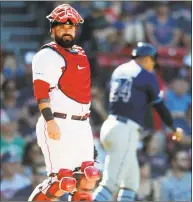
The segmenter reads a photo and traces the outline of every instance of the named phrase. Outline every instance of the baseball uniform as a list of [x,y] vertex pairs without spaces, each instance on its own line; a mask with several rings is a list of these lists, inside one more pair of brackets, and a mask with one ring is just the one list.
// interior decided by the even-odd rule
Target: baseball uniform
[[90,91],[90,67],[88,59],[84,51],[81,47],[74,45],[78,25],[82,24],[84,21],[77,11],[68,4],[63,4],[58,6],[46,17],[49,21],[50,25],[50,32],[54,42],[44,45],[35,56],[32,63],[34,94],[39,105],[41,116],[38,120],[36,128],[37,138],[38,145],[41,147],[45,160],[46,167],[48,174],[48,179],[37,186],[29,197],[29,201],[55,201],[65,193],[72,193],[72,200],[92,199],[92,191],[96,183],[100,176],[98,169],[94,165],[94,147],[92,133],[88,118],[91,98]]
[[[162,99],[159,95],[159,88],[156,77],[153,73],[148,72],[133,60],[130,61],[130,62],[123,64],[116,68],[112,75],[110,83],[109,108],[110,115],[106,121],[102,125],[100,137],[102,143],[107,153],[102,180],[99,187],[95,190],[94,197],[97,201],[113,200],[113,195],[110,193],[116,193],[120,188],[124,188],[124,193],[119,191],[118,197],[123,199],[125,192],[132,190],[133,192],[137,192],[139,185],[139,169],[136,152],[140,129],[144,124],[144,118],[147,107],[149,103],[159,103]],[[124,199],[128,200],[130,199],[126,198]]]
[[[93,139],[89,119],[84,121],[76,120],[72,120],[72,115],[81,116],[85,116],[89,114],[90,102],[90,69],[88,59],[83,50],[75,45],[72,51],[68,51],[62,48],[53,42],[42,47],[42,49],[35,56],[32,63],[33,73],[33,80],[42,80],[50,84],[50,93],[49,93],[51,108],[53,113],[57,113],[66,114],[66,119],[54,117],[61,131],[61,137],[59,141],[52,140],[48,137],[46,129],[46,122],[42,116],[39,118],[36,129],[38,143],[41,148],[45,158],[46,167],[48,173],[57,173],[60,168],[65,168],[73,170],[77,167],[79,167],[83,161],[93,161]],[[44,91],[43,87],[41,91]]]

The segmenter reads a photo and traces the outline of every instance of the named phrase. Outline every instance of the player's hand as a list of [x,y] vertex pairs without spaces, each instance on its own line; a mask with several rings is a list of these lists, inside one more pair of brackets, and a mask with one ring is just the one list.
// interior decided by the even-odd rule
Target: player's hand
[[172,140],[179,142],[181,142],[183,138],[184,134],[183,129],[179,128],[176,128],[176,130],[173,135],[172,138]]
[[59,140],[60,138],[60,131],[59,127],[56,122],[55,120],[51,120],[47,122],[47,130],[49,138],[50,138],[54,140]]

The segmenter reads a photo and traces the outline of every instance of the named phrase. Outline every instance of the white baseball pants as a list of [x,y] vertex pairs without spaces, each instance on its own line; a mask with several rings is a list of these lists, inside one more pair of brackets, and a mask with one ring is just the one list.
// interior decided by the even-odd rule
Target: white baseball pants
[[103,124],[101,130],[100,139],[107,153],[105,161],[104,171],[103,174],[103,178],[100,184],[109,188],[112,193],[116,192],[121,188],[127,188],[133,190],[135,193],[138,190],[140,177],[139,168],[136,151],[137,151],[137,145],[139,138],[139,132],[140,126],[136,123],[130,120],[125,123],[118,121],[114,115],[110,115],[107,120]]
[[65,119],[55,118],[56,121],[60,129],[61,135],[60,140],[53,140],[48,137],[47,130],[47,125],[43,117],[41,116],[38,121],[36,127],[36,131],[38,144],[41,148],[45,159],[46,168],[48,173],[57,173],[61,168],[73,170],[77,167],[80,167],[82,162],[87,161],[94,161],[93,157],[94,153],[93,138],[90,124],[89,120],[81,121],[77,120]]

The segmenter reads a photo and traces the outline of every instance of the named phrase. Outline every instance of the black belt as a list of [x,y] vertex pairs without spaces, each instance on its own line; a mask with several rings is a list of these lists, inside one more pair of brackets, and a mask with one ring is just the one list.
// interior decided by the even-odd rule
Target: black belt
[[[126,124],[127,123],[129,119],[125,117],[119,116],[117,116],[116,119],[117,120],[121,122]],[[141,132],[143,131],[143,128],[141,127],[139,127],[138,131]]]
[[[82,121],[87,120],[87,119],[89,115],[90,114],[85,114],[84,116],[72,115],[71,118],[73,120],[78,120]],[[53,115],[54,117],[59,118],[66,119],[67,115],[67,114],[60,113],[58,112],[54,112]]]

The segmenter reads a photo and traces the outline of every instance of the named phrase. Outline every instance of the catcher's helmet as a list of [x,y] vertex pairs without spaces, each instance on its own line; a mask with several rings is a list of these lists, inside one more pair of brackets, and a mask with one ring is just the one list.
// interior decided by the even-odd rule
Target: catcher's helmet
[[134,49],[133,50],[131,55],[132,59],[134,59],[140,57],[150,56],[151,57],[156,61],[157,57],[157,51],[155,47],[150,44],[144,42],[140,42],[136,45],[138,46]]
[[79,14],[74,8],[67,4],[62,4],[57,7],[46,17],[50,22],[51,27],[52,27],[58,24],[63,24],[70,20],[73,24],[77,25],[81,23],[81,25],[84,21],[83,19]]

